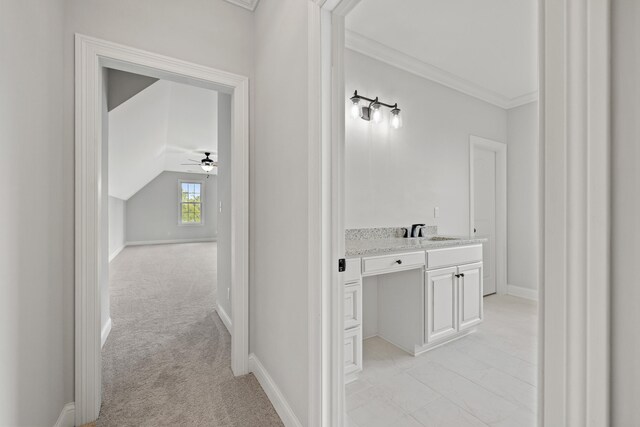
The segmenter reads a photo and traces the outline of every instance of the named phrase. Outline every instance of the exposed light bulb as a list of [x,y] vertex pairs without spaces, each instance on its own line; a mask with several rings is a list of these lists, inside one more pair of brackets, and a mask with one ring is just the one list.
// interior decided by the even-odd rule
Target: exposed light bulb
[[359,100],[357,99],[352,99],[351,113],[351,117],[355,119],[359,118],[360,117],[360,113]]
[[382,112],[379,104],[374,104],[372,107],[372,120],[376,123],[380,123],[382,119]]
[[402,120],[400,116],[400,111],[398,108],[394,108],[391,112],[391,117],[390,122],[391,126],[395,129],[399,129],[402,125]]

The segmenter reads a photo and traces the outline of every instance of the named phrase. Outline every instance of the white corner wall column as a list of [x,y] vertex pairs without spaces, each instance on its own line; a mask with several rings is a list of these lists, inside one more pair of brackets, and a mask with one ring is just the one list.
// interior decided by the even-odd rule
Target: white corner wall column
[[101,265],[100,260],[109,255],[101,252],[100,223],[105,220],[101,213],[101,193],[106,190],[106,183],[101,182],[102,153],[101,108],[104,94],[102,88],[102,68],[108,67],[200,86],[226,92],[232,94],[232,185],[231,189],[232,235],[232,351],[232,369],[235,375],[248,374],[248,175],[249,83],[246,77],[82,35],[76,35],[75,46],[75,285],[75,424],[81,425],[97,419],[101,403],[101,339],[100,316],[101,305],[99,283]]
[[543,344],[541,349],[542,379],[539,389],[541,393],[540,420],[544,426],[592,427],[609,425],[609,195],[610,191],[609,164],[609,0],[543,0],[540,5],[541,37],[541,135],[543,139],[544,173],[544,267],[541,306],[544,322],[541,326]]

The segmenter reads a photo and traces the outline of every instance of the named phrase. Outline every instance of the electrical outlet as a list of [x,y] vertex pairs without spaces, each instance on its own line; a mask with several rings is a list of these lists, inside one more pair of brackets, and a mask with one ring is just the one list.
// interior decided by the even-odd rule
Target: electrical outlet
[[434,218],[439,218],[440,216],[440,214],[439,207],[435,207],[434,210]]
[[222,213],[222,201],[219,201],[219,212]]

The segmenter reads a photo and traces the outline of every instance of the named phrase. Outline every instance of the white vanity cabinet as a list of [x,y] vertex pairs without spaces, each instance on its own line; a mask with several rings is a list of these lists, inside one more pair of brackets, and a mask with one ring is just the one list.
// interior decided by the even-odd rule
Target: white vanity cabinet
[[376,276],[376,317],[372,317],[377,324],[376,335],[415,356],[447,342],[468,334],[483,318],[483,285],[482,244],[471,244],[348,259],[342,278],[344,293],[344,355],[346,382],[353,380],[362,369],[363,314],[362,302],[363,298],[363,277]]
[[426,271],[425,284],[426,289],[425,296],[425,320],[426,330],[425,343],[431,343],[455,335],[481,322],[483,317],[482,272],[482,262],[459,266],[443,268]]
[[342,281],[344,296],[343,310],[344,314],[344,372],[347,377],[347,381],[355,379],[355,375],[362,370],[362,290],[361,259],[346,259],[346,267]]

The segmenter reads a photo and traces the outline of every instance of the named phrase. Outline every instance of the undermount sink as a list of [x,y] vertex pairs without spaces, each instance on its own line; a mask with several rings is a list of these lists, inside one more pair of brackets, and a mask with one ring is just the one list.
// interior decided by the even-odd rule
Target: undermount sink
[[455,237],[437,236],[433,236],[431,237],[430,237],[426,240],[437,241],[446,241],[457,240],[461,240],[461,238]]

